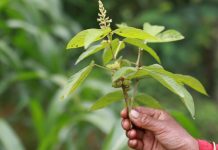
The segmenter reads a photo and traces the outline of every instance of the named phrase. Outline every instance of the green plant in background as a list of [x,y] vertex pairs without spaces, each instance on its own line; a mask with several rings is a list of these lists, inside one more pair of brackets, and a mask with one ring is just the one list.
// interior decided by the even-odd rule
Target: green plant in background
[[[105,70],[111,73],[112,81],[112,86],[119,89],[107,94],[98,100],[90,109],[95,110],[105,107],[117,101],[124,99],[129,112],[135,104],[136,105],[143,103],[149,106],[159,108],[161,107],[157,101],[152,96],[142,93],[138,93],[137,89],[141,80],[148,77],[156,80],[176,95],[178,95],[194,118],[195,111],[193,99],[191,95],[187,90],[185,86],[186,85],[203,94],[207,95],[206,91],[200,82],[196,79],[190,76],[179,74],[175,74],[164,69],[161,65],[160,59],[156,52],[148,45],[151,43],[161,43],[177,41],[185,38],[177,30],[165,30],[165,26],[153,25],[144,22],[143,29],[139,29],[125,25],[126,24],[117,25],[119,29],[112,30],[110,26],[112,20],[105,14],[107,13],[101,1],[99,0],[99,17],[97,20],[99,21],[100,29],[88,29],[80,32],[68,43],[67,48],[68,49],[83,47],[85,48],[85,52],[80,55],[75,64],[77,64],[84,59],[98,52],[103,51],[102,60],[103,58],[103,65],[97,64],[93,61],[82,70],[70,77],[68,82],[63,91],[63,98],[66,98],[70,94],[74,92],[87,77],[95,66]],[[138,49],[137,61],[133,62],[119,54],[123,51],[125,52],[125,46],[128,44],[134,46]],[[153,64],[145,67],[141,62],[143,52],[147,52],[156,60],[158,64]]]

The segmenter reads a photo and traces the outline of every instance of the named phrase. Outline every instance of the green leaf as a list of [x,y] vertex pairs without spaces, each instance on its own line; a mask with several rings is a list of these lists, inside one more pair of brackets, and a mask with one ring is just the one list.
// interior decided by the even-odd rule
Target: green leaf
[[117,71],[115,73],[112,78],[112,80],[113,82],[124,76],[133,72],[136,72],[137,71],[136,68],[132,67],[123,67],[121,68]]
[[144,78],[144,77],[149,75],[147,71],[145,70],[140,70],[142,69],[138,70],[137,71],[132,73],[127,76],[127,79],[131,79],[129,80],[134,79]]
[[176,80],[166,75],[161,73],[155,72],[151,70],[144,68],[146,72],[147,70],[150,76],[158,81],[164,86],[174,93],[178,95],[183,98],[184,96],[182,84],[181,86],[179,83],[178,84]]
[[70,94],[74,92],[87,77],[93,68],[94,64],[94,61],[92,61],[88,66],[78,72],[72,76],[70,78],[68,81],[68,82],[64,89],[62,94],[62,98],[64,99]]
[[85,49],[87,49],[89,45],[97,40],[99,40],[103,38],[108,35],[111,31],[111,29],[109,28],[104,28],[106,29],[91,30],[89,30],[86,37],[84,42],[85,46]]
[[125,48],[125,46],[124,42],[120,41],[118,40],[120,39],[116,39],[114,40],[110,43],[111,44],[107,46],[104,51],[103,56],[103,63],[106,64],[110,62],[113,58],[113,57],[116,58],[120,50],[123,50],[121,49]]
[[197,91],[203,94],[208,96],[208,95],[204,87],[199,80],[198,80],[193,77],[187,75],[175,74],[175,76],[178,80],[192,88]]
[[116,91],[109,93],[102,97],[94,103],[90,109],[90,110],[94,111],[92,110],[97,110],[105,107],[115,102],[119,101],[123,99],[123,94],[121,90],[117,91]]
[[166,28],[164,26],[152,25],[148,23],[144,23],[143,28],[144,31],[154,36],[155,36],[164,30]]
[[150,47],[148,46],[141,40],[135,39],[127,38],[123,40],[125,41],[123,42],[125,42],[138,47],[143,49],[149,53],[158,63],[161,63],[160,59],[156,52]]
[[184,88],[182,88],[184,95],[183,99],[181,96],[182,103],[183,102],[189,111],[192,117],[194,118],[195,116],[195,108],[193,99],[190,93],[182,86]]
[[154,36],[153,36],[150,34],[140,29],[135,28],[131,27],[129,27],[121,26],[121,27],[117,29],[114,31],[112,31],[118,35],[123,36],[121,37],[134,38],[144,40],[156,40],[158,39]]
[[185,84],[197,91],[205,95],[208,95],[204,87],[201,83],[201,82],[196,79],[193,77],[187,75],[175,74],[172,73],[163,69],[163,67],[157,64],[149,66],[147,68],[154,71],[161,73],[162,73],[175,79],[177,82]]
[[0,119],[0,142],[2,147],[3,145],[3,149],[6,150],[24,150],[24,148],[20,141],[20,139],[18,137],[6,121],[2,119]]
[[91,55],[92,55],[102,50],[106,47],[106,44],[102,44],[104,43],[101,44],[92,46],[89,48],[84,52],[80,55],[75,64],[77,64],[84,59],[90,56]]
[[149,95],[140,93],[136,95],[135,100],[135,101],[148,107],[155,108],[159,109],[162,108],[160,104],[156,99]]
[[169,42],[176,41],[184,39],[184,36],[182,34],[175,30],[169,30],[165,31],[157,35],[156,34],[157,40],[150,40],[146,42],[149,42],[155,43],[164,42]]
[[179,96],[191,114],[193,118],[194,117],[195,111],[193,99],[189,92],[185,89],[185,87],[172,76],[167,76],[169,75],[162,73],[164,72],[156,72],[153,70],[149,70],[149,67],[143,67],[143,69],[144,69],[148,72],[150,76],[160,82],[160,83],[171,91]]
[[87,48],[91,43],[99,40],[105,37],[111,30],[110,28],[105,28],[107,29],[90,29],[84,30],[80,32],[75,36],[71,39],[67,46],[67,49],[83,47],[85,44],[85,48]]

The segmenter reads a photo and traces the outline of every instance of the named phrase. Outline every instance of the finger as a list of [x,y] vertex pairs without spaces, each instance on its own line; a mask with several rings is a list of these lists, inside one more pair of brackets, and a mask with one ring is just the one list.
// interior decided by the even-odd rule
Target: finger
[[123,119],[121,124],[122,124],[123,129],[126,130],[130,130],[131,128],[131,124],[129,119]]
[[134,149],[137,150],[142,150],[143,148],[143,144],[141,140],[133,139],[131,140],[129,140],[128,143],[129,147]]
[[127,119],[128,117],[128,115],[127,108],[125,108],[121,111],[120,115],[122,118]]
[[153,116],[157,113],[159,114],[161,111],[162,110],[150,108],[144,107],[139,107],[141,106],[134,108],[136,110],[141,113],[148,114],[146,115]]
[[126,132],[128,133],[126,134],[129,139],[135,139],[142,140],[143,136],[145,133],[143,131],[136,129],[132,129]]
[[161,126],[162,126],[160,121],[155,119],[148,115],[143,113],[139,112],[138,111],[133,109],[132,111],[131,109],[130,115],[130,119],[135,126],[145,129],[150,130],[154,132],[158,132],[159,131]]

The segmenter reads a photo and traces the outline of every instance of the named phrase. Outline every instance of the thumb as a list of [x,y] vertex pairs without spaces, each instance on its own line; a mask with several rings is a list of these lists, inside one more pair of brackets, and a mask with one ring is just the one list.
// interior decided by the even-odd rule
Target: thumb
[[134,125],[136,125],[138,127],[149,130],[153,132],[157,132],[161,129],[158,129],[162,126],[161,125],[160,121],[155,119],[148,115],[144,113],[138,112],[138,111],[133,109],[133,110],[130,111],[130,116],[129,114],[130,119]]

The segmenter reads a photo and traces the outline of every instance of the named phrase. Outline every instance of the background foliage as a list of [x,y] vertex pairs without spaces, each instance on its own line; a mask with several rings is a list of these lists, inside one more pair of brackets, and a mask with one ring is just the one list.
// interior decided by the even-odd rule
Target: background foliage
[[[111,90],[110,79],[108,75],[98,70],[94,71],[91,76],[75,94],[66,101],[60,101],[59,94],[68,77],[73,73],[85,66],[90,60],[84,61],[78,67],[74,67],[75,60],[82,51],[78,50],[73,52],[65,50],[66,45],[70,38],[82,29],[88,28],[99,27],[96,20],[98,11],[97,0],[0,0],[0,7],[0,120],[0,149],[5,150],[21,150],[25,149],[52,150],[57,150],[61,149],[68,150],[86,150],[88,145],[90,150],[102,149],[105,150],[120,150],[125,149],[126,142],[125,135],[120,127],[119,112],[123,106],[122,102],[111,106],[111,109],[105,109],[92,113],[88,112],[86,108],[90,106],[92,102]],[[157,53],[160,55],[164,67],[173,72],[192,75],[198,78],[205,85],[210,96],[209,98],[200,95],[193,92],[196,105],[196,119],[192,120],[180,101],[157,83],[152,80],[146,80],[140,86],[141,92],[145,91],[161,101],[159,102],[166,107],[193,136],[210,140],[218,141],[217,113],[218,91],[218,14],[218,0],[137,0],[133,1],[129,0],[105,0],[104,2],[109,14],[113,20],[113,24],[125,22],[132,26],[140,27],[145,22],[164,25],[168,28],[173,28],[179,31],[185,35],[186,39],[180,42],[157,45],[151,45],[158,49]],[[123,54],[129,58],[134,60],[137,52],[129,50]],[[143,62],[150,65],[153,61],[147,55],[143,55]],[[95,55],[96,61],[101,61],[100,55]],[[178,110],[184,112],[184,114],[176,111]]]

